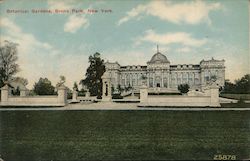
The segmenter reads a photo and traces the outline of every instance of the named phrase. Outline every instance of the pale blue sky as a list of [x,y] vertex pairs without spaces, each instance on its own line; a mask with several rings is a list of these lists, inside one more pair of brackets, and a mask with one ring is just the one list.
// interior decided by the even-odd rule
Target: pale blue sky
[[[184,63],[189,64],[198,64],[203,59],[209,59],[212,57],[226,60],[226,78],[232,80],[236,79],[249,72],[249,35],[248,0],[215,0],[193,1],[189,0],[167,1],[130,0],[124,1],[119,0],[97,1],[91,1],[69,0],[65,1],[45,0],[39,0],[35,1],[29,0],[4,0],[0,5],[0,10],[1,14],[0,19],[0,35],[1,41],[6,39],[15,42],[19,43],[19,63],[22,70],[18,75],[28,78],[30,88],[41,77],[48,77],[55,84],[58,80],[60,75],[65,75],[67,80],[67,85],[71,88],[74,81],[78,82],[84,76],[88,62],[88,56],[96,52],[100,52],[105,60],[113,61],[117,61],[122,65],[127,65],[138,64],[145,65],[146,63],[156,51],[156,44],[159,44],[161,52],[166,55],[172,64]],[[82,9],[86,11],[88,8],[100,11],[94,14],[85,13],[81,14],[70,13],[60,14],[38,13],[37,14],[31,13],[32,9],[63,9],[67,10],[76,9]],[[7,9],[23,10],[27,9],[30,13],[6,13]],[[101,13],[101,9],[113,10],[111,13]]]

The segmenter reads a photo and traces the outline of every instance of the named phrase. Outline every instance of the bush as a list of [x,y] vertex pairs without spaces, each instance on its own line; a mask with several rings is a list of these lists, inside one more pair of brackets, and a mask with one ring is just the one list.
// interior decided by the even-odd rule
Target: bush
[[72,99],[73,94],[71,92],[67,92],[67,99]]
[[14,96],[20,96],[20,90],[19,85],[15,90],[14,87],[12,91],[11,91]]
[[190,87],[189,86],[188,84],[181,84],[179,85],[178,86],[178,90],[182,93],[184,94],[188,92]]
[[38,95],[56,95],[55,91],[55,87],[53,86],[52,85],[51,81],[50,81],[46,78],[40,78],[38,82],[36,83],[35,83],[33,91]]

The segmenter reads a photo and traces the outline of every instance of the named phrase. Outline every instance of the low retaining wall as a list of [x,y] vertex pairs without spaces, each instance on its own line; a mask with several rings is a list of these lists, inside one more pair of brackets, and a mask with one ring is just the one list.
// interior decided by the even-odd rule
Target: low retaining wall
[[143,102],[139,105],[150,106],[211,106],[211,100],[209,96],[150,96],[146,99],[148,100]]
[[63,106],[66,104],[64,103],[63,103],[58,100],[58,96],[33,96],[17,97],[12,96],[8,97],[8,102],[1,102],[1,105],[10,106]]
[[191,95],[193,96],[183,95],[179,95],[181,96],[175,95],[166,95],[168,96],[158,95],[148,96],[148,88],[144,86],[140,90],[140,105],[138,106],[152,106],[156,107],[161,106],[186,106],[198,106],[207,107],[205,106],[214,107],[220,107],[219,98],[219,94],[218,87],[216,86],[211,86],[209,90],[206,92],[205,92],[203,96],[197,96]]
[[58,95],[54,96],[27,96],[23,95],[19,96],[11,96],[9,92],[9,88],[6,84],[1,90],[1,99],[0,106],[65,106],[67,103],[67,101],[66,94],[67,96],[66,89],[64,86],[58,88]]

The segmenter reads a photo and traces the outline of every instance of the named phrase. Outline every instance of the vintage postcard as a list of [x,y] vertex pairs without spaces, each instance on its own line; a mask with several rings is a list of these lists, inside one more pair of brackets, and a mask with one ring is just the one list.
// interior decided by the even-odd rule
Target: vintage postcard
[[250,16],[249,12],[250,0],[242,0],[106,0],[0,0],[0,161],[50,161],[63,160],[67,161],[106,160],[250,160],[250,79],[249,26]]

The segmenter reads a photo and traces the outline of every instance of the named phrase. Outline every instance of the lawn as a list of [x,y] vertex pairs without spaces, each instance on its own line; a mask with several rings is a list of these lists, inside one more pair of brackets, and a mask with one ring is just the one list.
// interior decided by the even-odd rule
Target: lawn
[[236,99],[238,100],[242,99],[246,100],[250,100],[250,94],[220,94],[220,98],[221,97],[232,99]]
[[215,155],[236,155],[237,159],[243,159],[250,158],[250,111],[149,111],[0,111],[0,151],[1,157],[6,161],[21,160],[25,161],[34,160],[121,160],[141,160],[194,159],[212,160]]

